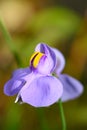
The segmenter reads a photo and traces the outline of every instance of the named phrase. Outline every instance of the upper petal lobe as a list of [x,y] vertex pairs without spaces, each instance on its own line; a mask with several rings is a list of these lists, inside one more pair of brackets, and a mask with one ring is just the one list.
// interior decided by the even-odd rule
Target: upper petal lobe
[[[56,61],[56,56],[54,52],[51,47],[50,47],[45,44],[41,43],[37,45],[35,49],[35,51],[43,53],[46,55],[48,60],[47,63],[49,63],[49,68],[48,66],[49,73],[52,73],[54,70],[56,66],[57,60]],[[43,67],[42,66],[42,68],[43,68]]]
[[56,56],[57,60],[57,64],[55,69],[55,73],[58,75],[63,71],[65,64],[65,59],[62,53],[58,50],[54,48],[52,48]]

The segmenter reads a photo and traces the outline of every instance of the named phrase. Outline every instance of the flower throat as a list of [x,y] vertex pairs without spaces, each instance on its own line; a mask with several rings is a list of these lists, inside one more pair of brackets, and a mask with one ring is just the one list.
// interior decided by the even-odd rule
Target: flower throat
[[38,65],[40,60],[44,54],[45,53],[38,52],[34,52],[30,59],[30,63],[35,69]]

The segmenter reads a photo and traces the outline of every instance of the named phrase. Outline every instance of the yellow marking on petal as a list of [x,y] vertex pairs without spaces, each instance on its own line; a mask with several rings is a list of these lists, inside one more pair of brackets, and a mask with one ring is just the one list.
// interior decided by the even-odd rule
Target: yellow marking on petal
[[32,60],[34,57],[34,56],[38,54],[40,52],[34,52],[31,57],[30,60],[31,62]]
[[30,63],[32,60],[33,67],[36,68],[41,58],[44,54],[40,52],[34,52],[30,59]]
[[33,62],[33,66],[36,68],[41,58],[44,54],[39,52],[37,56],[35,58]]

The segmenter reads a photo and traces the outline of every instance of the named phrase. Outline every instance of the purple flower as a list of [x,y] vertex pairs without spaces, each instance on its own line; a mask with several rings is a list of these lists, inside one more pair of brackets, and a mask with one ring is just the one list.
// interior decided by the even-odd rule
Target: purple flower
[[83,86],[79,81],[72,77],[66,74],[61,74],[61,72],[62,72],[65,65],[65,61],[64,57],[61,52],[54,48],[53,49],[53,50],[55,54],[57,59],[57,63],[56,67],[54,71],[56,75],[57,75],[61,82],[63,86],[63,93],[61,98],[62,102],[63,102],[74,99],[75,98],[81,95],[83,91]]
[[[9,96],[13,96],[13,95],[17,94],[17,98],[16,98],[15,102],[26,103],[27,103],[35,107],[42,107],[49,106],[56,102],[60,99],[63,101],[66,101],[77,97],[82,93],[83,89],[83,87],[80,82],[73,78],[67,75],[61,73],[63,69],[65,64],[65,60],[61,52],[55,49],[50,47],[45,44],[41,43],[36,46],[34,54],[31,56],[30,61],[30,67],[19,69],[15,71],[14,72],[12,78],[5,84],[4,89],[4,93]],[[53,76],[54,73],[55,75],[56,73],[57,77]]]

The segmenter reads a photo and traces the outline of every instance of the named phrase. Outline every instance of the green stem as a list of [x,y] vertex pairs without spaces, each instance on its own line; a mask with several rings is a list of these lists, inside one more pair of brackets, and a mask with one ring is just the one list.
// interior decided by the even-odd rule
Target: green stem
[[[22,63],[17,50],[18,50],[13,41],[5,25],[1,19],[0,22],[0,28],[3,35],[5,39],[7,44],[14,56],[19,67],[23,66],[22,65]],[[38,110],[38,113],[41,126],[42,130],[49,130],[44,116],[44,111],[42,108]]]
[[66,125],[64,113],[62,103],[60,99],[59,101],[59,106],[61,118],[62,124],[62,130],[66,130]]
[[17,48],[13,42],[13,41],[4,23],[0,18],[0,29],[2,33],[4,38],[5,38],[6,42],[14,56],[17,62],[18,66],[22,66],[22,63],[17,51]]

